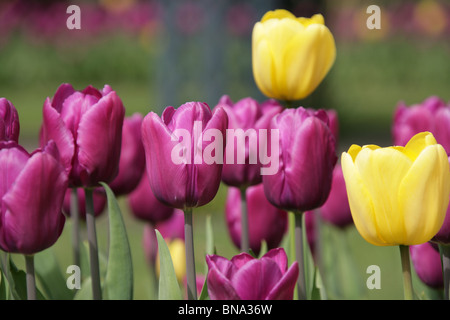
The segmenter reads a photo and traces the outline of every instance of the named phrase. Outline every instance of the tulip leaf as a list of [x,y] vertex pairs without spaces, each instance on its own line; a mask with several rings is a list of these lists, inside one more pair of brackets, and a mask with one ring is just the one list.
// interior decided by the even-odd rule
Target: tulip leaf
[[75,292],[69,289],[68,289],[64,275],[62,273],[59,265],[53,251],[52,252],[51,248],[35,254],[35,270],[36,276],[39,280],[42,286],[44,292],[49,299],[56,300],[72,300],[74,296]]
[[207,277],[205,277],[205,279],[201,292],[200,296],[198,300],[209,300],[209,296],[207,288]]
[[[24,271],[17,268],[10,256],[9,257],[9,283],[14,300],[27,300],[27,295],[26,274]],[[36,300],[45,300],[44,296],[36,286]]]
[[9,293],[9,289],[7,283],[6,278],[3,272],[4,271],[0,271],[0,300],[8,300]]
[[105,190],[107,195],[109,219],[109,253],[103,294],[105,299],[118,300],[131,300],[133,297],[133,274],[132,257],[126,230],[121,211],[114,194],[107,184],[101,183]]
[[92,282],[90,277],[88,277],[82,282],[81,286],[81,290],[80,288],[76,293],[74,297],[74,300],[91,300],[93,299],[92,288]]
[[157,238],[158,246],[158,250],[160,266],[159,283],[159,293],[158,291],[159,300],[182,300],[181,292],[175,272],[172,260],[169,249],[164,239],[158,230],[155,230]]
[[321,276],[318,268],[316,267],[314,270],[314,274],[313,283],[311,291],[310,298],[312,300],[326,300],[327,298],[325,290]]

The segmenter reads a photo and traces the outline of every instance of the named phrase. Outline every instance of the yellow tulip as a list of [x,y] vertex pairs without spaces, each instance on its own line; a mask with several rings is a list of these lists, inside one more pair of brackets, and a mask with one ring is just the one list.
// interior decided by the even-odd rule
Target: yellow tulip
[[[174,268],[177,279],[179,283],[183,283],[186,275],[186,264],[185,245],[184,241],[180,239],[176,238],[172,240],[166,240],[170,253]],[[160,268],[159,257],[158,253],[156,260],[156,273],[159,277]]]
[[324,24],[323,15],[317,14],[310,18],[298,18],[288,11],[283,9],[267,12],[260,21],[255,24],[252,36],[252,52],[253,72],[255,81],[262,93],[271,98],[292,101],[305,98],[314,91],[324,78],[335,61],[336,51],[334,38],[330,31]]
[[427,242],[438,232],[443,223],[449,202],[450,186],[450,174],[447,154],[442,146],[437,143],[433,135],[428,132],[423,132],[412,137],[405,147],[393,147],[381,148],[374,145],[360,146],[352,145],[347,152],[342,153],[341,162],[348,195],[351,212],[356,228],[364,239],[370,243],[378,246],[401,245],[415,245]]

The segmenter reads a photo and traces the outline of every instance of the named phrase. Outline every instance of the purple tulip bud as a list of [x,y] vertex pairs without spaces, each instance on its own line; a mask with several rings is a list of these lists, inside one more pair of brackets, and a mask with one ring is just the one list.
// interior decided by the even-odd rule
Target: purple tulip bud
[[144,118],[142,126],[142,136],[146,157],[146,167],[152,191],[159,200],[170,206],[181,209],[197,207],[209,203],[215,196],[220,185],[223,162],[223,155],[226,141],[227,115],[223,108],[216,108],[213,113],[207,104],[199,102],[190,102],[184,104],[177,109],[167,107],[160,118],[156,113],[151,112]]
[[[106,198],[106,194],[103,187],[98,187],[93,190],[93,194],[94,214],[95,216],[99,216],[104,211],[106,204],[107,199]],[[78,209],[79,217],[84,220],[86,219],[86,212],[85,191],[81,188],[77,188],[78,200]],[[72,189],[67,189],[64,199],[63,206],[63,211],[67,216],[71,216],[71,197]]]
[[[222,174],[222,181],[229,186],[240,187],[245,187],[261,183],[262,179],[260,171],[262,166],[259,155],[260,131],[268,129],[272,118],[283,110],[282,106],[274,100],[268,100],[260,104],[255,100],[251,98],[244,98],[233,104],[229,97],[225,95],[220,100],[218,106],[223,107],[228,116],[228,131],[227,144],[225,152],[225,157],[227,160],[224,164]],[[228,152],[234,157],[233,161],[228,161]]]
[[439,250],[437,245],[431,242],[427,242],[419,245],[414,245],[410,246],[411,260],[418,276],[422,282],[429,286],[433,288],[443,288],[443,280],[441,260]]
[[122,131],[122,142],[119,166],[119,171],[117,176],[109,186],[113,190],[116,195],[121,195],[128,194],[136,188],[145,170],[145,156],[141,136],[141,127],[143,118],[141,114],[136,113],[131,116],[124,119]]
[[131,211],[135,217],[141,220],[149,222],[153,224],[157,223],[157,222],[166,220],[171,217],[174,211],[174,208],[167,206],[158,200],[154,195],[151,189],[147,174],[144,171],[144,173],[139,184],[128,196],[128,201]]
[[43,109],[43,122],[40,139],[42,145],[50,140],[54,140],[60,152],[62,162],[69,176],[69,187],[95,187],[101,182],[110,183],[116,176],[118,172],[122,134],[122,129],[125,111],[121,100],[116,93],[107,85],[100,91],[91,86],[86,87],[83,91],[77,91],[69,84],[62,84],[58,89],[52,99],[46,98]]
[[327,200],[324,205],[320,208],[320,212],[322,219],[338,227],[343,228],[349,225],[353,224],[353,220],[350,209],[346,188],[345,181],[343,175],[342,169],[340,163],[334,167],[333,174],[332,184],[329,196]]
[[0,142],[0,197],[1,201],[0,222],[0,248],[5,251],[30,255],[41,251],[53,245],[61,234],[65,222],[65,218],[61,210],[65,192],[68,186],[68,178],[64,169],[58,160],[59,156],[55,144],[51,141],[43,149],[39,149],[30,154],[15,142]]
[[394,143],[396,145],[404,146],[414,135],[420,132],[428,131],[432,133],[438,143],[442,145],[447,152],[447,154],[450,154],[450,106],[445,104],[446,103],[436,96],[431,96],[422,102],[422,104],[416,104],[409,107],[402,102],[397,105],[394,116],[392,131]]
[[285,251],[281,248],[277,248],[269,251],[261,258],[257,259],[246,253],[242,253],[235,256],[230,260],[217,255],[206,255],[206,261],[208,266],[207,285],[209,296],[211,300],[292,300],[294,290],[299,272],[298,263],[294,262],[288,269],[288,263]]
[[20,129],[19,119],[17,111],[14,106],[11,102],[4,98],[0,98],[0,141],[13,141],[18,142]]
[[[266,241],[268,249],[278,247],[286,231],[287,225],[287,213],[270,204],[265,196],[263,184],[248,187],[246,191],[248,217],[249,223],[249,245],[253,252],[258,255],[260,250],[262,241]],[[239,248],[241,248],[241,191],[237,188],[229,187],[225,207],[225,213],[228,229],[233,243]]]
[[328,197],[331,186],[333,169],[337,159],[335,148],[335,139],[329,127],[328,116],[324,110],[314,111],[300,107],[296,109],[286,109],[272,119],[269,136],[277,133],[279,137],[279,164],[275,174],[262,176],[266,196],[272,204],[287,211],[308,211],[322,206]]

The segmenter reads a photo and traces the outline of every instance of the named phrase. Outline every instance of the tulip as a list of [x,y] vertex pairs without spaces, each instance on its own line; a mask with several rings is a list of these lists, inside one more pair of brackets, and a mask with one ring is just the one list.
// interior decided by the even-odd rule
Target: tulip
[[[286,109],[274,117],[270,125],[269,135],[272,135],[274,130],[278,131],[279,159],[276,174],[263,176],[263,182],[265,194],[270,203],[284,210],[294,212],[294,216],[290,220],[290,230],[291,241],[295,243],[296,258],[300,269],[300,275],[298,279],[298,295],[300,299],[306,299],[303,258],[302,212],[313,210],[323,205],[328,197],[331,188],[333,168],[337,160],[335,149],[335,139],[329,127],[329,120],[327,114],[324,110],[314,111],[300,107],[296,109]],[[268,140],[272,140],[271,136]]]
[[398,104],[395,111],[392,129],[393,140],[395,145],[399,145],[403,146],[416,134],[421,132],[428,131],[434,135],[437,142],[442,145],[448,154],[450,154],[450,106],[446,105],[438,96],[431,96],[423,101],[421,104],[416,104],[409,107],[402,102]]
[[132,213],[136,218],[140,220],[149,222],[153,225],[161,221],[167,220],[171,217],[174,212],[174,208],[168,206],[158,200],[154,195],[151,189],[148,177],[145,172],[142,176],[138,186],[128,196],[128,203]]
[[280,9],[273,11],[269,11],[262,17],[261,21],[256,23],[253,29],[252,40],[252,62],[254,79],[261,92],[268,97],[286,101],[292,101],[302,99],[311,94],[322,81],[331,68],[335,60],[336,50],[334,38],[330,31],[324,24],[323,15],[317,14],[310,18],[298,18],[286,10]]
[[[264,192],[264,188],[262,184],[247,188],[246,193],[246,200],[248,205],[249,233],[249,240],[250,248],[258,256],[261,248],[262,241],[265,241],[268,249],[278,247],[287,229],[287,213],[270,204],[266,198]],[[239,248],[241,247],[241,197],[239,188],[229,187],[225,205],[225,215],[229,233],[234,244]]]
[[189,299],[197,299],[196,291],[192,220],[192,208],[204,205],[210,202],[216,194],[220,184],[226,138],[225,134],[228,124],[228,117],[222,107],[216,108],[213,113],[207,104],[198,102],[189,102],[181,106],[176,110],[172,107],[167,107],[164,111],[161,118],[152,111],[144,118],[142,125],[142,137],[146,158],[146,166],[151,188],[156,198],[167,205],[184,210],[185,222],[187,279]]
[[217,255],[206,255],[206,261],[208,266],[207,285],[209,296],[211,300],[292,300],[295,286],[299,271],[296,261],[288,269],[288,263],[286,254],[282,248],[277,248],[269,251],[259,259],[254,258],[247,253],[241,253],[235,256],[230,260]]
[[[282,106],[274,100],[268,100],[260,104],[255,100],[251,98],[244,98],[233,104],[229,97],[225,95],[219,101],[218,106],[223,107],[228,116],[228,131],[233,130],[237,141],[227,139],[227,146],[225,152],[225,157],[227,160],[227,153],[233,155],[233,161],[225,161],[222,172],[222,181],[229,186],[240,187],[245,188],[245,187],[258,184],[262,182],[261,169],[262,165],[258,156],[259,137],[259,133],[261,129],[267,130],[273,117],[282,111]],[[248,135],[248,139],[243,138],[241,142],[236,134],[240,128],[243,132],[243,137]],[[238,162],[241,154],[244,161]]]
[[[94,189],[93,193],[94,211],[94,215],[97,217],[103,213],[106,206],[106,195],[103,189],[99,187]],[[80,188],[76,188],[77,192],[78,209],[79,216],[82,220],[86,219],[85,194],[84,190]],[[63,211],[67,216],[71,216],[71,199],[72,189],[67,189],[64,199],[63,206]]]
[[349,225],[353,224],[353,220],[350,209],[345,182],[342,170],[341,165],[336,165],[333,171],[333,175],[332,184],[329,196],[324,205],[320,207],[319,211],[321,216],[323,220],[328,222],[340,228],[344,228]]
[[274,205],[288,211],[306,211],[315,209],[323,205],[327,199],[331,188],[333,168],[337,160],[335,149],[335,139],[329,127],[327,114],[322,110],[316,112],[299,107],[298,109],[287,109],[273,118],[270,128],[279,130],[279,146],[280,146],[278,171],[273,175],[263,175],[265,193],[269,201]]
[[[82,91],[77,91],[69,84],[62,84],[58,89],[52,99],[46,98],[43,109],[43,122],[40,134],[41,145],[50,139],[54,140],[60,152],[61,160],[69,177],[69,187],[74,188],[81,187],[85,188],[87,214],[86,218],[90,250],[90,258],[93,295],[94,299],[101,299],[101,291],[94,212],[92,194],[92,188],[98,186],[100,182],[109,183],[115,178],[118,172],[123,125],[125,110],[121,100],[108,84],[100,91],[90,85]],[[78,244],[74,243],[74,252]],[[75,222],[74,227],[79,224]]]
[[141,126],[143,117],[140,113],[136,113],[131,116],[124,119],[122,131],[122,142],[118,174],[109,186],[113,190],[116,195],[123,195],[128,194],[137,187],[145,170],[145,156],[141,138]]
[[372,244],[380,246],[399,245],[401,253],[405,288],[405,298],[412,299],[412,283],[410,278],[408,246],[420,244],[427,242],[439,231],[443,223],[449,202],[450,190],[450,173],[447,155],[443,147],[437,143],[433,135],[429,132],[423,132],[414,135],[405,147],[393,147],[381,148],[374,145],[362,146],[352,145],[348,151],[343,153],[341,161],[351,212],[356,228],[364,239]]
[[17,111],[12,103],[8,100],[4,98],[0,98],[0,141],[13,141],[18,142],[20,127],[19,119]]
[[36,299],[34,268],[34,254],[50,247],[57,241],[61,234],[66,220],[61,210],[65,192],[68,186],[68,179],[64,167],[60,164],[58,151],[55,144],[51,141],[43,148],[30,154],[13,140],[8,142],[0,142],[0,197],[1,201],[0,220],[0,248],[7,252],[20,253],[25,256],[27,276],[27,299]]
[[69,187],[95,187],[101,182],[110,183],[116,176],[118,171],[122,133],[122,128],[125,110],[121,101],[117,94],[107,85],[100,91],[91,86],[86,87],[83,91],[77,91],[69,84],[62,84],[58,89],[52,99],[46,98],[43,109],[43,121],[40,138],[42,145],[51,139],[55,141],[60,152],[62,162],[69,176]]
[[439,289],[443,288],[443,277],[441,261],[439,250],[436,244],[429,242],[427,242],[422,244],[410,246],[410,250],[411,260],[417,274],[421,281],[427,285],[433,288]]

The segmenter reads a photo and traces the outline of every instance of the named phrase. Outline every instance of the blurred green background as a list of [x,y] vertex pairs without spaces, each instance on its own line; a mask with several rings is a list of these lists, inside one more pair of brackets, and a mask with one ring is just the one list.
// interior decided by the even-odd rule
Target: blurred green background
[[[450,101],[450,4],[445,1],[432,0],[410,1],[376,1],[381,9],[381,30],[369,30],[366,25],[368,7],[374,1],[235,1],[215,0],[155,1],[119,0],[81,1],[4,1],[0,2],[0,96],[9,99],[18,110],[21,124],[20,143],[30,150],[36,148],[44,100],[52,96],[61,83],[68,82],[81,89],[90,84],[100,88],[108,83],[120,95],[129,115],[135,112],[146,114],[150,111],[160,112],[168,105],[178,106],[187,101],[206,101],[212,108],[223,94],[227,94],[235,101],[248,96],[264,100],[253,81],[251,65],[251,29],[267,10],[285,7],[301,17],[321,12],[337,41],[337,61],[323,82],[313,94],[298,105],[338,110],[340,128],[339,151],[346,150],[352,143],[389,145],[391,141],[391,125],[394,109],[399,101],[404,101],[409,105],[421,102],[433,94]],[[331,289],[330,297],[349,299],[403,299],[399,248],[379,248],[366,243],[352,226],[344,231],[325,224],[319,224],[327,257],[335,256],[329,266],[337,274],[331,279],[324,279]],[[226,188],[223,184],[216,198],[209,204],[196,210],[194,220],[196,257],[200,267],[204,262],[205,216],[211,214],[217,252],[229,258],[239,252],[232,244],[225,226],[223,210]],[[144,223],[133,219],[124,197],[120,201],[128,228],[135,268],[135,299],[154,299],[151,289],[151,279],[142,249],[142,230]],[[63,271],[71,264],[70,243],[70,220],[62,236],[52,249],[56,252]],[[381,269],[381,290],[368,290],[365,284],[367,277],[366,270],[369,265],[378,265]],[[71,3],[81,7],[81,30],[68,30],[66,8]],[[98,218],[100,249],[107,250],[107,213]],[[354,271],[339,273],[341,263]],[[418,291],[427,289],[415,278],[415,284]]]

